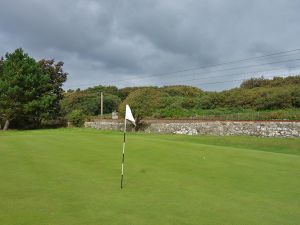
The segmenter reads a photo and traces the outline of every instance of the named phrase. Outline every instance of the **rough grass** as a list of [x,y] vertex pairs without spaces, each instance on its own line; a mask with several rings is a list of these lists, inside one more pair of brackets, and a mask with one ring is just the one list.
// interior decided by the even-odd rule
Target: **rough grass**
[[176,224],[231,225],[235,224],[244,225],[262,224],[267,225],[290,225],[299,224],[300,218],[300,139],[282,139],[247,137],[197,137],[165,135],[128,134],[125,171],[125,189],[120,190],[120,167],[122,140],[122,133],[77,129],[29,131],[0,133],[0,225],[75,225],[106,224],[146,225],[153,224],[161,225]]

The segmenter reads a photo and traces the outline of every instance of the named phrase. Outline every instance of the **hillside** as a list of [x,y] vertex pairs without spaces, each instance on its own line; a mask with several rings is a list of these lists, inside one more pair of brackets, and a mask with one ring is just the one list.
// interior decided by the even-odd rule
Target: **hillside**
[[196,87],[177,85],[178,86],[150,87],[128,87],[120,89],[114,86],[97,86],[89,88],[85,90],[69,90],[64,94],[64,98],[62,102],[62,107],[65,113],[67,114],[76,109],[82,110],[85,115],[90,116],[97,116],[100,112],[100,93],[104,92],[104,113],[108,114],[114,111],[118,111],[120,104],[125,101],[128,96],[132,95],[136,91],[141,89],[145,90],[150,89],[154,91],[153,93],[159,93],[159,97],[156,96],[155,102],[159,102],[160,104],[153,105],[150,118],[204,118],[243,119],[300,119],[300,75],[295,76],[283,77],[274,77],[273,79],[257,78],[252,78],[243,82],[239,87],[218,92],[208,92]]

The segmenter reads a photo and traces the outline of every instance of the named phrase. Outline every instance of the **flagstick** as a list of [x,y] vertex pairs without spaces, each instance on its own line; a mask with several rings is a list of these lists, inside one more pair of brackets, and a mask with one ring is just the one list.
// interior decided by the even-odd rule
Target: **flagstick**
[[126,133],[126,119],[125,117],[124,128],[124,132],[123,147],[122,161],[121,168],[121,189],[123,188],[123,184],[124,170],[124,165],[125,149]]

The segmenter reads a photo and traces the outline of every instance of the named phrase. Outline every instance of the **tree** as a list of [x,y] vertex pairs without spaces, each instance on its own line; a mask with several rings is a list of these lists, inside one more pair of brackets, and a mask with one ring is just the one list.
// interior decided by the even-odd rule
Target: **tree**
[[125,104],[129,104],[133,112],[136,122],[137,127],[136,128],[137,130],[140,129],[143,124],[142,120],[143,118],[152,116],[155,111],[163,107],[164,106],[162,100],[162,98],[167,94],[165,94],[158,89],[156,88],[142,88],[144,89],[139,89],[130,93],[128,97],[120,104],[119,108],[119,112],[123,115],[125,114]]
[[130,93],[136,91],[136,90],[145,88],[147,87],[126,87],[118,90],[118,95],[121,99],[122,101],[126,99]]
[[0,59],[0,77],[3,71],[3,68],[4,60],[2,56]]
[[57,74],[63,73],[61,69],[62,64],[54,65],[49,62],[41,64],[37,63],[34,59],[30,57],[20,48],[11,53],[7,53],[1,67],[2,67],[0,75],[0,115],[5,121],[4,130],[8,129],[11,121],[18,123],[25,121],[31,124],[40,124],[42,119],[46,116],[52,115],[57,113],[57,108],[56,110],[57,102],[61,99],[60,92],[62,91],[61,86],[66,79],[66,77]]
[[67,80],[68,73],[67,73],[63,71],[63,67],[64,63],[61,61],[55,63],[54,59],[49,60],[43,59],[38,62],[38,63],[43,72],[44,73],[49,75],[50,77],[50,82],[51,86],[49,91],[53,92],[56,96],[55,100],[52,103],[51,107],[51,111],[49,110],[46,115],[50,118],[54,119],[58,116],[59,116],[61,111],[60,108],[60,100],[62,100],[64,91],[62,88],[63,83]]
[[120,103],[121,103],[121,99],[117,96],[116,95],[104,94],[104,103],[103,101],[104,109],[104,113],[112,113],[112,112],[117,110]]
[[[2,56],[0,59],[0,80],[3,76],[3,68],[4,60]],[[1,107],[0,110],[0,131],[2,129],[2,125],[1,127],[3,121],[1,121],[5,118],[2,117],[1,111]]]
[[267,80],[262,76],[263,77],[255,78],[251,78],[242,82],[243,83],[239,86],[242,88],[246,88],[250,89],[252,88],[265,86],[268,82],[268,80]]
[[73,110],[78,109],[82,110],[85,115],[90,116],[94,116],[100,114],[101,91],[104,95],[104,100],[103,105],[104,113],[110,113],[118,109],[119,103],[120,105],[121,99],[116,95],[110,93],[116,93],[116,87],[112,86],[105,87],[103,86],[98,86],[94,88],[89,88],[89,89],[76,92],[68,92],[64,94],[64,98],[61,102],[62,109],[65,113],[69,113]]
[[82,91],[78,91],[80,92],[66,93],[65,94],[64,98],[61,102],[61,106],[62,110],[65,114],[67,114],[74,110],[81,110],[85,115],[92,116],[96,115],[100,113],[100,95],[98,95],[93,93],[89,93]]
[[103,92],[107,94],[118,95],[118,88],[115,86],[105,86],[100,85],[90,88],[87,89],[86,92],[93,93],[101,94],[99,93]]

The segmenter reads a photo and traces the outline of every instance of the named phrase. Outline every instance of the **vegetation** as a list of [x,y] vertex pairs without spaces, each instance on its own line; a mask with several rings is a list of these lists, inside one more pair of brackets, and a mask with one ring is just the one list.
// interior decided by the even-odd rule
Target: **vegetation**
[[85,117],[84,113],[80,110],[73,110],[73,111],[69,113],[67,117],[68,117],[69,122],[73,123],[71,124],[77,127],[81,127],[83,126],[85,121]]
[[146,117],[152,116],[155,111],[160,108],[164,106],[163,105],[162,99],[165,94],[160,90],[156,88],[141,88],[143,89],[138,89],[130,93],[127,98],[123,101],[119,108],[119,111],[123,117],[125,114],[125,105],[128,103],[133,110],[133,113],[135,117],[137,131],[142,125],[143,127],[143,122],[142,124],[141,120]]
[[124,115],[125,104],[129,103],[137,120],[138,128],[143,126],[143,118],[194,119],[200,119],[267,120],[279,119],[290,120],[300,120],[300,76],[278,77],[269,80],[262,77],[245,80],[239,87],[219,92],[208,92],[195,87],[179,85],[175,86],[153,87],[128,87],[120,89],[114,86],[97,86],[82,90],[78,89],[74,90],[70,89],[66,92],[61,88],[68,76],[63,70],[63,62],[56,63],[52,60],[43,59],[38,62],[20,49],[12,53],[7,53],[4,58],[0,58],[0,126],[7,130],[10,125],[14,128],[29,128],[40,127],[44,124],[56,124],[65,123],[65,119],[70,119],[73,111],[80,112],[90,119],[100,114],[100,99],[101,91],[104,95],[104,114],[108,115],[114,111],[119,111],[120,115]]
[[105,97],[103,103],[104,107],[104,113],[110,113],[117,110],[118,106],[121,102],[121,98],[118,96],[119,94],[117,87],[111,86],[95,86],[97,87],[87,89],[82,91],[78,91],[68,90],[64,97],[66,97],[61,101],[62,111],[67,114],[76,109],[81,110],[87,115],[91,116],[100,115],[101,92],[103,92]]
[[5,122],[4,130],[8,129],[10,124],[13,123],[13,126],[18,128],[31,127],[38,127],[43,119],[57,119],[60,115],[60,102],[63,93],[62,84],[66,81],[67,75],[62,69],[63,63],[59,62],[55,64],[53,60],[42,60],[38,62],[24,53],[22,49],[17,49],[15,52],[6,54],[4,59],[1,59],[0,64],[0,125],[1,121]]
[[226,225],[238,224],[247,225],[259,224],[270,225],[285,225],[298,224],[300,220],[300,188],[300,139],[289,139],[246,137],[221,137],[157,135],[130,133],[127,137],[127,153],[125,165],[125,188],[120,191],[120,159],[122,134],[85,129],[58,129],[54,130],[22,131],[0,133],[0,220],[0,224],[18,225],[23,224],[37,225],[46,224],[64,225],[69,224],[75,225],[88,224],[174,225],[178,224],[201,225],[221,224]]
[[[102,90],[105,94],[105,98],[114,98],[111,102],[112,108],[108,104],[104,104],[104,108],[109,109],[106,113],[119,109],[120,114],[123,115],[126,102],[129,103],[139,122],[144,118],[174,118],[178,119],[182,118],[205,119],[221,119],[225,120],[229,119],[238,120],[271,120],[275,119],[296,120],[300,120],[300,76],[291,76],[286,78],[276,77],[270,80],[263,78],[253,78],[242,83],[240,88],[236,88],[219,92],[206,92],[196,87],[184,86],[146,87],[141,87],[117,89],[116,87],[106,87],[100,86],[82,91],[71,93],[71,97],[68,92],[64,101],[66,103],[63,108],[75,109],[73,107],[81,109],[89,116],[94,116],[98,114],[99,108],[99,99],[94,103],[97,110],[84,110],[87,108],[85,102],[89,101],[89,96],[93,93],[100,97],[100,93],[92,90]],[[80,96],[86,100],[78,101],[78,105],[69,103],[75,96]],[[107,92],[104,88],[109,88]]]

